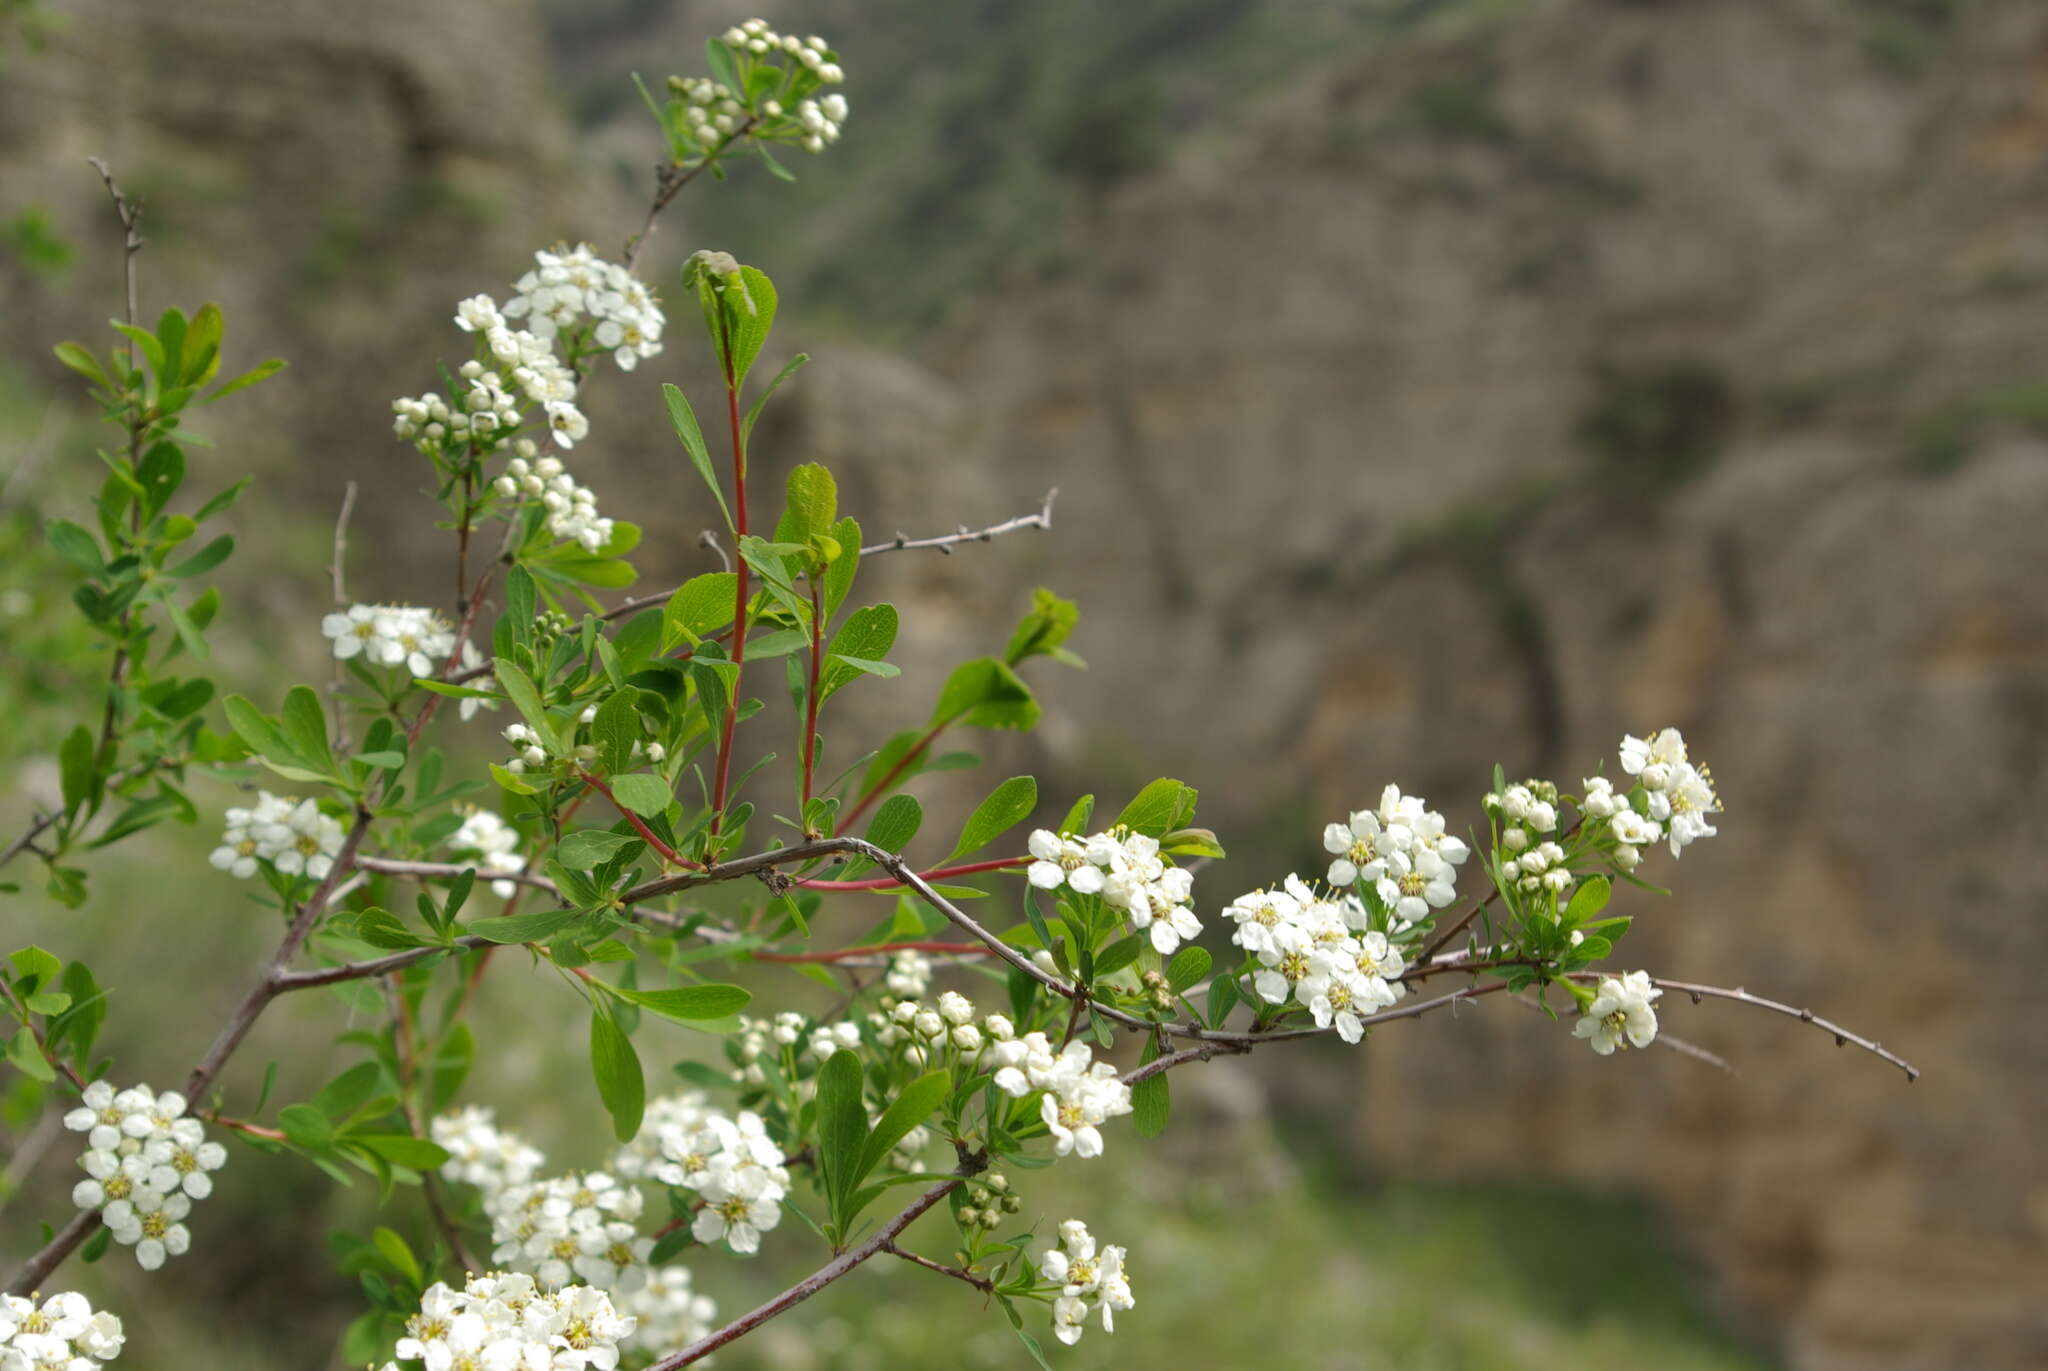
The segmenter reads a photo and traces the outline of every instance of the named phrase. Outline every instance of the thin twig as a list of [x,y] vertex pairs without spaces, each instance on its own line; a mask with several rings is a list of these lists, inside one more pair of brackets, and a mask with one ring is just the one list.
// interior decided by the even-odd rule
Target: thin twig
[[948,555],[958,545],[973,542],[988,542],[1000,535],[1028,528],[1051,530],[1053,505],[1059,492],[1056,487],[1049,491],[1039,511],[1011,518],[980,529],[970,530],[963,526],[955,533],[923,538],[911,538],[899,532],[893,538],[861,548],[861,556],[868,556],[895,551],[932,549]]
[[696,1362],[811,1297],[891,1245],[910,1224],[940,1202],[984,1166],[977,1155],[964,1161],[953,1176],[931,1187],[864,1242],[840,1254],[816,1272],[736,1320],[654,1363],[647,1371],[671,1371]]
[[[1918,1080],[1919,1069],[1873,1040],[1866,1038],[1816,1014],[1810,1009],[1797,1007],[1755,995],[1740,987],[1728,988],[1673,980],[1652,976],[1651,983],[1659,989],[1684,993],[1697,1004],[1704,998],[1722,999],[1745,1004],[1799,1020],[1832,1035],[1838,1046],[1853,1045],[1893,1065],[1904,1072],[1909,1081]],[[1585,971],[1568,973],[1567,979],[1584,982],[1596,982],[1610,973]]]
[[902,1248],[892,1241],[883,1244],[882,1251],[923,1268],[964,1282],[985,1293],[993,1293],[994,1285],[990,1279],[977,1276],[961,1268],[944,1265]]

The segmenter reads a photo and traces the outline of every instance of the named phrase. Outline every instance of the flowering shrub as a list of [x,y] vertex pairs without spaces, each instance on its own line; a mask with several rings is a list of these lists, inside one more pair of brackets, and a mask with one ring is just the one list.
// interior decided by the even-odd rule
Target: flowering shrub
[[[395,435],[429,465],[453,540],[458,600],[448,608],[348,603],[337,551],[329,686],[294,685],[274,710],[231,693],[215,715],[205,636],[221,598],[191,586],[233,551],[230,536],[179,549],[233,505],[239,485],[177,513],[188,466],[182,416],[267,377],[276,362],[216,385],[224,327],[216,308],[121,323],[114,353],[61,346],[123,436],[91,526],[53,520],[49,542],[78,570],[77,608],[113,647],[105,706],[60,743],[63,800],[0,855],[41,861],[51,897],[75,905],[88,897],[74,854],[196,811],[193,780],[255,792],[228,810],[210,865],[266,889],[284,930],[275,954],[178,1090],[112,1086],[91,1048],[111,1005],[84,963],[22,947],[0,973],[12,1030],[7,1060],[85,1140],[73,1217],[9,1284],[17,1297],[119,1243],[147,1270],[187,1250],[228,1155],[210,1132],[326,1170],[374,1174],[415,1244],[387,1225],[343,1248],[371,1303],[342,1340],[348,1360],[445,1369],[678,1367],[695,1362],[881,1254],[974,1286],[1045,1360],[1027,1306],[1063,1344],[1136,1308],[1146,1236],[1100,1245],[1081,1219],[1044,1223],[1058,1171],[1020,1192],[1009,1175],[1141,1144],[1169,1125],[1172,1070],[1324,1035],[1356,1045],[1385,1023],[1497,993],[1525,995],[1604,1056],[1655,1042],[1664,992],[1730,998],[1804,1019],[1910,1069],[1880,1047],[1789,1005],[1609,966],[1634,916],[1607,908],[1665,842],[1673,859],[1713,832],[1719,793],[1676,729],[1620,740],[1616,777],[1596,771],[1575,790],[1495,772],[1471,831],[1394,785],[1322,831],[1330,865],[1226,898],[1196,891],[1197,867],[1225,856],[1184,782],[1158,779],[1102,820],[1090,795],[1018,841],[1042,799],[1028,775],[995,785],[936,864],[906,858],[926,819],[905,783],[953,763],[936,746],[949,732],[1032,728],[1040,660],[1071,665],[1076,606],[1042,590],[1000,648],[949,673],[924,723],[873,746],[826,752],[824,709],[841,691],[892,678],[898,609],[852,599],[863,559],[1051,523],[1049,509],[980,532],[866,545],[823,465],[796,467],[773,525],[756,522],[747,447],[759,414],[805,359],[750,388],[778,306],[771,279],[721,251],[695,252],[676,289],[701,315],[726,402],[716,445],[680,388],[663,387],[677,442],[726,532],[733,560],[662,595],[600,601],[631,582],[638,527],[607,515],[566,464],[596,434],[578,388],[596,365],[630,369],[663,355],[668,316],[636,264],[656,215],[697,174],[786,143],[818,153],[838,139],[848,112],[835,53],[751,20],[709,44],[710,75],[675,79],[655,114],[669,150],[647,224],[616,263],[582,245],[544,250],[504,297],[476,293],[451,307],[469,351],[437,390],[394,402]],[[517,1134],[518,1101],[461,1102],[468,990],[507,948],[560,982],[556,1013],[587,1023],[591,1077],[616,1145],[601,1170],[557,1168]],[[363,1056],[309,1099],[279,1103],[226,1070],[254,1020],[296,991],[357,981],[383,984],[389,1022],[345,1037]],[[0,1369],[92,1366],[121,1351],[120,1321],[61,1293],[0,1312]],[[687,1265],[812,1240],[830,1249],[816,1274],[723,1325]],[[791,793],[749,800],[738,727],[777,727],[782,711],[753,696],[765,667],[784,677],[796,732]],[[845,991],[828,1016],[753,1011],[751,990],[705,977],[714,964],[796,965]],[[651,1099],[635,1030],[651,1014],[716,1036],[725,1066],[676,1063],[690,1088]],[[490,782],[455,776],[428,729],[493,711]],[[820,909],[879,898],[889,912],[864,941],[825,949],[810,937]],[[943,1261],[898,1244],[916,1219],[943,1209],[954,1235]],[[719,918],[678,898],[725,883],[745,907]],[[135,213],[109,177],[134,272]],[[442,988],[456,991],[432,1028],[421,1005]]]

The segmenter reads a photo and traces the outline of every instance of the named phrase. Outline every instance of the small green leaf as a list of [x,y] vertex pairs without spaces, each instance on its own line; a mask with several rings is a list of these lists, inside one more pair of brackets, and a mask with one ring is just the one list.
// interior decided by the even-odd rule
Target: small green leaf
[[945,861],[979,850],[1029,815],[1035,807],[1037,796],[1035,778],[1020,775],[1004,781],[974,810],[965,824],[959,842]]
[[1030,689],[1006,664],[994,658],[979,658],[960,665],[948,678],[931,718],[933,727],[959,721],[975,727],[1025,730],[1035,726],[1041,711]]
[[1112,943],[1094,957],[1094,973],[1097,978],[1106,977],[1136,962],[1143,948],[1147,944],[1143,935],[1133,934]]
[[620,987],[606,987],[621,998],[644,1009],[675,1021],[688,1023],[721,1018],[736,1013],[750,1002],[752,993],[739,986],[723,984],[701,984],[670,989],[650,991]]
[[895,642],[899,626],[899,615],[894,605],[884,603],[860,608],[852,612],[830,642],[827,662],[820,674],[819,692],[821,703],[865,672],[873,674],[873,665],[883,659]]
[[667,782],[657,775],[646,773],[633,773],[613,778],[611,785],[613,795],[621,806],[643,817],[653,817],[664,813],[675,797]]
[[951,1089],[951,1074],[946,1071],[934,1071],[921,1076],[909,1083],[876,1123],[866,1141],[857,1174],[851,1183],[857,1185],[887,1160],[890,1154],[907,1134],[926,1120],[946,1099]]
[[1212,964],[1211,954],[1205,948],[1190,944],[1176,953],[1169,963],[1165,972],[1170,989],[1176,994],[1181,994],[1199,982],[1208,974]]
[[620,1143],[629,1142],[639,1131],[645,1105],[645,1080],[640,1060],[630,1040],[615,1022],[601,999],[593,1002],[590,1043],[592,1069],[600,1098],[613,1119],[615,1136]]
[[556,851],[556,859],[571,870],[587,871],[609,860],[625,846],[643,841],[635,835],[622,834],[596,829],[575,830],[563,838]]
[[840,1052],[827,1059],[818,1074],[817,1111],[819,1139],[819,1165],[834,1228],[841,1243],[845,1239],[843,1209],[860,1182],[868,1132],[867,1118],[863,1101],[863,1069],[856,1053]]
[[333,1129],[328,1114],[310,1104],[294,1104],[286,1106],[279,1111],[278,1122],[290,1141],[300,1146],[318,1150],[330,1146],[333,1140]]
[[308,686],[300,685],[291,688],[286,694],[281,715],[281,733],[298,757],[327,774],[333,774],[335,767],[327,736],[327,720],[316,693]]
[[837,516],[837,495],[836,484],[828,469],[820,463],[805,463],[794,468],[788,476],[786,486],[787,506],[775,530],[775,542],[807,545],[817,535],[827,535]]
[[62,795],[66,810],[75,813],[91,800],[98,788],[92,736],[85,725],[79,724],[67,735],[59,747],[59,757]]
[[732,516],[695,415],[682,391],[671,383],[664,383],[663,391],[673,428],[703,480],[713,494],[730,530],[734,527]]
[[918,832],[922,819],[922,806],[913,796],[898,793],[884,801],[876,811],[864,835],[867,842],[895,853],[901,853]]
[[45,1057],[30,1028],[24,1024],[10,1039],[8,1059],[12,1065],[33,1079],[47,1084],[55,1081],[56,1072]]
[[598,747],[600,759],[606,771],[616,776],[633,765],[635,745],[641,742],[643,731],[636,701],[638,692],[630,688],[612,694],[598,708],[592,723],[592,737]]
[[98,541],[82,527],[67,520],[53,519],[46,524],[46,536],[50,545],[59,555],[88,573],[98,574],[106,569]]
[[736,574],[729,572],[713,572],[693,577],[678,587],[667,603],[662,615],[662,642],[664,652],[683,642],[697,643],[733,622],[736,606]]
[[429,1140],[403,1134],[349,1134],[348,1141],[368,1148],[393,1164],[422,1172],[437,1170],[448,1162],[450,1154],[439,1145]]
[[1564,922],[1567,927],[1575,927],[1598,915],[1610,900],[1612,889],[1611,883],[1607,878],[1595,875],[1582,882],[1572,896],[1564,914]]
[[1177,780],[1162,778],[1146,786],[1124,809],[1116,822],[1136,832],[1157,838],[1184,825],[1194,812],[1196,791]]
[[[1171,1105],[1167,1074],[1162,1071],[1140,1081],[1130,1089],[1134,1125],[1139,1135],[1146,1138],[1155,1137],[1164,1131],[1169,1120]],[[1160,1055],[1157,1039],[1150,1039],[1140,1059],[1141,1066],[1155,1059]]]
[[464,926],[465,931],[498,944],[514,944],[536,941],[550,936],[578,918],[582,912],[576,909],[557,909],[472,920]]
[[373,1230],[372,1240],[376,1250],[415,1285],[424,1284],[422,1268],[408,1245],[402,1237],[388,1227],[379,1226]]
[[540,695],[532,680],[519,666],[503,657],[494,658],[494,673],[501,687],[525,720],[546,742],[558,742],[556,731],[543,706]]

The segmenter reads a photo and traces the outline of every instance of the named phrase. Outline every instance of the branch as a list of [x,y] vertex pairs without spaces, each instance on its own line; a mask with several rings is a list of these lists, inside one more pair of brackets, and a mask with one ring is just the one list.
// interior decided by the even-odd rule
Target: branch
[[921,1193],[916,1200],[858,1246],[845,1251],[810,1276],[737,1319],[680,1350],[654,1363],[647,1371],[673,1371],[697,1361],[787,1311],[845,1275],[876,1254],[890,1248],[898,1234],[984,1167],[981,1158],[974,1156],[964,1160],[953,1176]]
[[[1837,1046],[1853,1045],[1891,1064],[1904,1072],[1909,1082],[1917,1080],[1920,1074],[1919,1069],[1873,1040],[1866,1038],[1817,1015],[1809,1009],[1796,1007],[1752,994],[1739,987],[1733,989],[1673,980],[1652,976],[1651,983],[1660,989],[1685,993],[1697,1004],[1704,998],[1724,999],[1763,1009],[1810,1024],[1834,1036]],[[1584,971],[1568,973],[1568,979],[1584,982],[1597,982],[1608,973]]]
[[985,1293],[993,1293],[994,1285],[991,1280],[977,1276],[961,1268],[944,1265],[899,1247],[893,1241],[884,1244],[882,1250],[889,1254],[926,1269],[964,1282]]
[[859,549],[863,557],[892,551],[930,549],[949,555],[954,547],[968,542],[988,542],[1000,535],[1028,528],[1051,530],[1053,505],[1059,490],[1055,487],[1049,491],[1040,510],[1034,513],[1014,517],[978,530],[970,530],[963,526],[956,533],[913,539],[899,532],[891,539]]

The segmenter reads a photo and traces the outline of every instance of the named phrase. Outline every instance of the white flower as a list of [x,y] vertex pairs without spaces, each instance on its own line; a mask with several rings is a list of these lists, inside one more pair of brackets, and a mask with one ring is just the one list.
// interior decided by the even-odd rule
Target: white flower
[[1367,810],[1352,813],[1347,824],[1332,823],[1326,826],[1323,839],[1325,850],[1336,855],[1328,870],[1327,881],[1341,890],[1361,880],[1376,881],[1383,874],[1388,856],[1407,847],[1413,838],[1405,825],[1388,826],[1377,812]]
[[[505,873],[512,874],[524,871],[526,861],[518,854],[519,834],[495,812],[481,809],[466,810],[463,824],[447,839],[447,846],[456,852],[473,854],[479,874]],[[517,889],[515,881],[500,878],[492,881],[492,892],[500,898],[510,898]]]
[[0,1367],[7,1371],[96,1371],[101,1363],[118,1357],[125,1341],[120,1319],[110,1313],[93,1311],[85,1296],[63,1291],[40,1301],[18,1296],[0,1296]]
[[339,821],[321,812],[312,798],[302,800],[279,819],[259,830],[260,856],[267,858],[278,871],[288,874],[303,874],[315,880],[325,879],[344,842],[344,830]]
[[470,1105],[434,1119],[430,1125],[430,1139],[450,1154],[440,1171],[447,1180],[476,1185],[488,1198],[509,1187],[529,1183],[544,1163],[544,1155],[516,1135],[496,1128],[492,1110]]
[[1113,1332],[1113,1311],[1132,1309],[1135,1303],[1129,1283],[1125,1248],[1115,1245],[1098,1246],[1084,1224],[1075,1219],[1060,1223],[1058,1244],[1040,1256],[1040,1275],[1059,1291],[1053,1302],[1054,1334],[1066,1345],[1080,1340],[1088,1314],[1100,1309],[1104,1332]]
[[885,986],[889,993],[907,999],[914,999],[923,995],[929,986],[932,969],[931,959],[914,950],[907,950],[893,954],[885,981]]
[[136,1202],[116,1215],[111,1205],[105,1214],[115,1242],[135,1247],[136,1262],[146,1270],[158,1269],[169,1256],[181,1255],[189,1249],[190,1234],[181,1221],[190,1213],[191,1201],[182,1191],[163,1196],[144,1187],[136,1191]]
[[713,1329],[717,1306],[710,1297],[694,1290],[689,1269],[670,1263],[651,1272],[646,1285],[616,1300],[621,1315],[635,1319],[635,1328],[623,1344],[630,1349],[657,1357],[696,1341]]
[[1640,970],[1628,973],[1620,979],[1605,977],[1599,981],[1596,995],[1574,1027],[1575,1036],[1588,1040],[1595,1053],[1605,1056],[1625,1047],[1645,1048],[1657,1035],[1658,1021],[1651,1004],[1663,993],[1652,984],[1648,973]]

